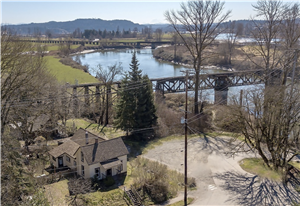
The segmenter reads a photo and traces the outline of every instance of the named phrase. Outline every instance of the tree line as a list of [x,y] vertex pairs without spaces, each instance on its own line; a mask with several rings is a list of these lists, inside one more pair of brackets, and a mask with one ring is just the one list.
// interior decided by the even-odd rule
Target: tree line
[[164,31],[160,28],[153,30],[151,26],[146,26],[140,31],[135,27],[132,31],[131,29],[125,30],[126,29],[120,30],[117,28],[116,32],[115,30],[109,30],[103,29],[105,30],[98,29],[100,30],[90,29],[86,29],[82,32],[78,27],[72,34],[72,38],[82,38],[91,40],[96,39],[102,39],[123,38],[131,38],[144,37],[148,39],[152,39],[154,34],[156,39],[161,40],[162,35]]

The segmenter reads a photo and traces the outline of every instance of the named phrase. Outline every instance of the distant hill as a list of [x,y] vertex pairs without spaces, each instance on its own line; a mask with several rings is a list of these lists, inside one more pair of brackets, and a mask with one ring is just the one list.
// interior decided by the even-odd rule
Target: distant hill
[[123,29],[127,31],[130,29],[133,30],[136,28],[139,32],[146,26],[151,26],[154,31],[157,28],[161,28],[165,30],[167,24],[142,25],[126,20],[113,20],[91,19],[77,19],[73,21],[59,22],[52,21],[44,23],[32,23],[28,24],[10,25],[5,25],[5,27],[9,28],[15,32],[20,35],[24,35],[33,34],[39,31],[41,34],[45,34],[47,30],[55,34],[68,34],[74,32],[78,27],[82,32],[86,29],[104,30],[111,31],[117,31],[118,28],[121,32]]

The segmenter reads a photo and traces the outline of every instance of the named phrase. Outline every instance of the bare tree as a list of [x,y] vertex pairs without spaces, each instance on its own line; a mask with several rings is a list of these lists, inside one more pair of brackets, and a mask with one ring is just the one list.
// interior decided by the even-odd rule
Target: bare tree
[[83,200],[83,196],[82,198],[81,194],[86,194],[92,192],[93,192],[92,183],[91,179],[85,179],[81,177],[79,178],[73,177],[75,178],[70,179],[68,183],[69,192],[71,196],[69,196],[66,198],[69,203],[68,205],[77,206],[77,205],[81,205],[83,204],[78,204],[78,200]]
[[[250,91],[245,93],[243,104],[238,101],[234,101],[234,105],[231,114],[236,118],[231,118],[238,122],[235,124],[242,132],[245,137],[245,141],[251,149],[257,151],[264,161],[267,166],[275,170],[284,172],[286,178],[289,169],[287,164],[300,152],[296,145],[299,145],[300,96],[299,89],[286,84],[286,78],[292,67],[296,62],[294,49],[297,48],[297,43],[299,39],[299,25],[296,20],[299,16],[299,4],[285,4],[280,1],[262,0],[253,6],[257,13],[256,17],[263,17],[263,20],[259,21],[252,20],[253,27],[252,35],[256,43],[249,47],[247,55],[256,68],[264,69],[264,78],[265,88],[259,88],[255,91]],[[280,69],[284,75],[280,80],[280,76],[273,75]]]
[[155,30],[155,37],[156,41],[161,41],[163,33],[162,29],[159,28]]
[[69,55],[71,51],[71,38],[68,38],[64,39],[65,43],[64,44],[63,39],[60,38],[60,42],[59,47],[61,57],[62,56],[69,56]]
[[201,67],[205,58],[207,58],[204,51],[215,39],[223,30],[218,29],[223,22],[227,20],[231,12],[227,11],[225,14],[221,14],[224,8],[224,2],[216,1],[212,1],[196,0],[194,1],[190,1],[181,4],[181,10],[176,12],[174,11],[167,11],[165,14],[166,19],[171,25],[178,35],[179,35],[192,57],[193,65],[195,72],[195,94],[194,98],[195,110],[194,109],[195,114],[199,114],[198,101],[198,90],[200,81],[199,78]]
[[286,83],[287,77],[290,72],[291,72],[292,68],[292,64],[294,61],[296,56],[296,51],[299,47],[300,29],[300,25],[298,21],[300,17],[300,7],[299,3],[296,3],[289,6],[286,11],[284,20],[282,21],[281,28],[281,34],[282,48],[285,50],[284,55],[282,55],[283,60],[280,62],[280,66],[285,69],[283,69],[283,78],[282,84],[285,85]]
[[45,61],[40,55],[34,55],[35,46],[27,42],[19,41],[19,38],[13,35],[2,33],[1,38],[1,113],[1,134],[3,134],[6,126],[14,120],[14,119],[10,112],[19,108],[25,108],[31,102],[37,101],[41,96],[38,95],[45,87],[50,80],[48,72],[46,68]]
[[[291,91],[290,89],[284,86],[280,86],[276,87],[269,87],[264,90],[260,88],[251,91],[247,91],[244,96],[243,106],[240,106],[239,100],[235,100],[231,107],[228,120],[234,121],[235,128],[242,131],[245,141],[236,146],[233,152],[242,151],[246,148],[257,152],[261,157],[269,168],[286,173],[288,172],[288,164],[295,156],[300,154],[299,149],[299,142],[300,100],[300,93],[299,89]],[[286,94],[282,100],[282,89]],[[268,110],[264,109],[267,104]],[[247,148],[243,146],[248,145]]]
[[[96,73],[96,78],[101,82],[105,84],[105,87],[106,89],[102,96],[102,103],[100,106],[100,114],[98,123],[100,124],[104,124],[105,127],[108,124],[109,116],[108,112],[111,105],[110,91],[111,91],[112,84],[117,76],[122,74],[122,71],[123,69],[120,62],[119,64],[116,63],[112,66],[108,66],[107,69],[104,69],[99,63],[97,70],[95,71]],[[105,122],[103,121],[104,115],[105,112]],[[105,93],[105,97],[104,95]],[[106,104],[105,102],[106,100]]]
[[49,40],[52,36],[52,34],[51,30],[47,29],[45,32],[45,34]]
[[[299,3],[292,4],[284,3],[282,1],[260,0],[253,6],[257,14],[252,20],[253,29],[251,35],[255,40],[252,47],[248,47],[248,51],[244,51],[256,68],[265,70],[265,83],[267,87],[272,83],[271,81],[270,74],[272,71],[280,68],[283,72],[283,79],[281,83],[283,85],[285,84],[287,75],[291,70],[294,59],[294,49],[296,49],[298,45],[300,24],[295,20],[300,17]],[[258,21],[254,18],[262,18],[263,19]]]
[[236,46],[236,41],[239,36],[240,36],[242,31],[240,27],[239,30],[235,21],[233,21],[228,23],[227,22],[226,29],[226,42],[225,57],[225,61],[230,67],[232,66],[232,62],[231,62],[234,50]]

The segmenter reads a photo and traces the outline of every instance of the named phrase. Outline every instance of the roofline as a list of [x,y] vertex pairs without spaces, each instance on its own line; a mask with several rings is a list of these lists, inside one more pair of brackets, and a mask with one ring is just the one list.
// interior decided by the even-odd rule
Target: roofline
[[[77,159],[75,158],[77,157],[73,158],[72,155],[69,154],[65,152],[62,153],[62,154],[56,157],[55,158],[59,157],[64,154],[66,154],[72,157],[73,159]],[[48,153],[49,154],[53,157],[55,157],[49,153],[49,150]],[[74,154],[78,151],[79,148],[78,148]]]
[[[101,162],[97,162],[89,164],[86,160],[86,162],[89,166],[95,164],[99,163],[100,165],[101,166],[102,166]],[[124,154],[119,156],[111,158],[110,159],[116,158],[127,155],[128,154]],[[108,159],[104,161],[110,160]],[[84,156],[84,158],[85,158],[85,157]]]
[[[98,142],[98,144],[100,144],[104,142],[110,141],[121,138],[122,139],[122,137],[116,137],[118,138],[114,138],[102,141]],[[94,144],[88,144],[90,145],[79,146],[81,147],[85,147],[93,145]],[[124,145],[125,145],[124,141],[122,140],[123,141]]]
[[[93,135],[99,137],[97,138],[101,138],[105,140],[103,141],[106,141],[106,139],[103,138],[98,135],[95,134],[81,127],[77,130],[82,129],[87,132]],[[76,133],[76,132],[75,131],[75,133]]]

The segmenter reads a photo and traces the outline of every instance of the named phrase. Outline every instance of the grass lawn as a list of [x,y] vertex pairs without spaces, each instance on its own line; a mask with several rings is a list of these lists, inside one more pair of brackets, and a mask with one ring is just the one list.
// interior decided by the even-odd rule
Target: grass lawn
[[290,164],[299,170],[300,170],[300,163],[298,162],[290,162]]
[[[180,200],[182,201],[179,201],[175,203],[168,205],[171,206],[184,206],[184,200]],[[187,204],[189,205],[194,199],[195,198],[187,198]]]
[[52,56],[46,56],[47,64],[47,66],[51,73],[56,77],[59,82],[64,83],[68,82],[71,84],[75,84],[75,82],[76,78],[78,80],[78,84],[89,83],[94,83],[99,81],[94,77],[89,74],[82,71],[78,69],[75,69],[69,66],[67,66],[58,61],[60,60],[59,59]]
[[76,129],[83,128],[83,129],[87,128],[87,130],[101,137],[105,137],[108,139],[110,139],[125,135],[125,134],[126,133],[121,130],[116,130],[112,127],[106,127],[102,130],[101,134],[100,132],[102,128],[101,124],[99,128],[98,129],[98,124],[92,122],[84,119],[70,119],[68,120],[67,121],[67,127],[68,127],[72,128],[74,124],[76,128]]
[[111,206],[109,205],[119,206],[126,205],[126,203],[123,199],[123,192],[121,189],[117,188],[109,191],[103,192],[98,191],[91,193],[85,195],[85,199],[86,197],[88,201],[88,205],[95,205]]
[[282,180],[281,175],[280,173],[273,171],[266,166],[264,164],[263,160],[259,158],[247,158],[245,159],[244,159],[239,162],[241,167],[246,171],[253,174],[257,175],[261,177],[271,179],[276,181],[280,181]]
[[53,206],[66,206],[68,205],[65,200],[66,200],[66,196],[69,196],[68,185],[67,186],[68,180],[63,180],[52,184],[46,185],[45,186],[45,191],[46,197],[47,197],[49,202],[52,203]]

